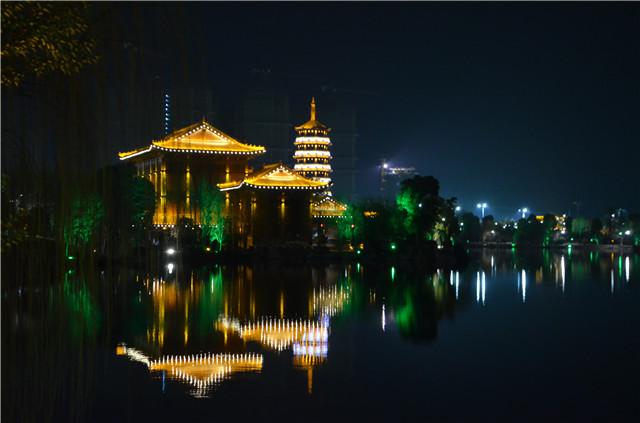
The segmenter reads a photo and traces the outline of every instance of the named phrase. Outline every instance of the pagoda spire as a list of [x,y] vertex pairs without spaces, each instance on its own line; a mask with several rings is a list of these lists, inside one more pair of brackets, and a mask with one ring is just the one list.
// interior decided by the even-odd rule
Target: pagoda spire
[[317,120],[316,119],[316,108],[315,97],[312,97],[311,104],[310,120],[313,121]]

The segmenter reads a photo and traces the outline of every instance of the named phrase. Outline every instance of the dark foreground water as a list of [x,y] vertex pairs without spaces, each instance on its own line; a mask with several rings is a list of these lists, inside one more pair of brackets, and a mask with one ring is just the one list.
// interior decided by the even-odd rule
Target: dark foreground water
[[177,263],[153,272],[126,270],[99,272],[70,271],[55,285],[2,291],[2,421],[307,421],[540,420],[636,420],[640,417],[640,257],[591,253],[567,255],[544,253],[522,256],[509,252],[477,252],[467,269],[426,274],[361,265],[284,268],[260,266],[226,266],[189,270]]

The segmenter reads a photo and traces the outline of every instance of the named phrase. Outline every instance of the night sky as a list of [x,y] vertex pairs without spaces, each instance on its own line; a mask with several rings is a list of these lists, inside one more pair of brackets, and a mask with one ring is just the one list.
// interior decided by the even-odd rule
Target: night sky
[[[608,207],[640,208],[638,160],[640,148],[640,5],[631,3],[609,4],[543,3],[529,4],[425,3],[385,4],[373,3],[321,4],[216,4],[196,5],[191,11],[204,30],[208,45],[228,60],[225,67],[268,66],[277,72],[294,73],[307,70],[324,77],[337,89],[362,94],[358,110],[359,143],[358,151],[362,193],[375,192],[378,159],[385,157],[399,165],[414,165],[421,174],[431,174],[440,179],[445,195],[457,196],[463,207],[473,207],[478,200],[488,201],[496,214],[504,214],[524,205],[539,211],[567,212],[573,201],[580,201],[582,212],[602,213]],[[221,67],[213,60],[210,67]]]
[[[463,208],[474,208],[478,201],[488,202],[494,215],[507,217],[524,205],[536,212],[575,213],[574,201],[579,201],[581,214],[598,215],[615,206],[640,211],[638,159],[640,154],[640,5],[636,3],[542,3],[321,3],[247,4],[193,3],[182,6],[182,12],[166,19],[184,21],[176,37],[204,54],[197,54],[202,63],[190,63],[210,79],[231,80],[253,67],[265,67],[280,75],[310,75],[338,91],[357,97],[359,196],[376,194],[379,161],[384,156],[397,166],[415,166],[420,174],[438,177],[445,196],[456,196]],[[177,61],[185,52],[169,52]]]

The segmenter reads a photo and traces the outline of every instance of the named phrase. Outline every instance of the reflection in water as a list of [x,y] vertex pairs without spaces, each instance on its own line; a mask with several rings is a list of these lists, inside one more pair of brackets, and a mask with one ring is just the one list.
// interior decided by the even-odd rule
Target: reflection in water
[[[432,274],[417,274],[401,267],[383,268],[360,264],[279,269],[245,265],[186,270],[177,264],[169,274],[166,266],[142,273],[124,268],[104,275],[89,268],[61,274],[47,287],[19,286],[14,290],[3,290],[2,327],[3,414],[38,421],[45,415],[63,421],[84,420],[99,397],[102,379],[113,370],[121,378],[138,378],[138,372],[124,372],[108,360],[97,360],[97,351],[108,351],[110,359],[122,364],[134,359],[148,367],[145,380],[159,385],[159,376],[188,388],[193,396],[218,398],[223,390],[262,386],[259,382],[281,378],[281,371],[293,371],[296,376],[294,390],[327,396],[322,381],[332,384],[337,370],[342,374],[350,371],[362,356],[352,355],[365,337],[376,337],[374,352],[391,353],[390,345],[401,342],[427,343],[436,341],[442,320],[466,314],[488,318],[487,310],[502,306],[507,302],[527,303],[527,307],[517,307],[517,313],[536,313],[536,305],[557,297],[574,302],[582,286],[597,286],[595,298],[602,293],[608,302],[636,291],[640,257],[590,253],[555,254],[551,252],[527,255],[514,252],[480,252],[467,270],[440,270]],[[64,396],[67,403],[80,403],[71,416],[59,401]],[[120,356],[113,356],[113,348],[121,343]],[[372,376],[381,376],[373,367]],[[305,373],[306,383],[298,377]],[[374,330],[365,330],[372,323]]]
[[[195,352],[206,351],[217,354],[229,351],[246,353],[247,343],[256,343],[261,347],[278,352],[291,349],[293,356],[293,366],[307,372],[308,392],[312,391],[312,369],[323,362],[328,353],[330,319],[351,306],[351,266],[340,268],[313,269],[309,281],[306,267],[287,275],[266,270],[255,274],[252,267],[244,266],[225,268],[218,266],[213,269],[174,274],[173,281],[150,275],[135,278],[142,281],[134,313],[146,322],[143,343],[137,330],[118,341],[130,340],[136,347],[127,346],[127,351],[146,351],[140,354],[164,357],[168,352],[191,357]],[[193,377],[193,370],[166,371],[167,378],[184,380]],[[211,369],[206,369],[208,376],[195,378],[195,382],[202,384],[205,379],[216,383],[222,380]],[[200,388],[194,395],[207,395],[214,391]],[[281,318],[269,318],[276,313]]]
[[263,358],[260,354],[220,354],[202,353],[193,355],[163,356],[154,361],[143,353],[125,345],[119,345],[116,349],[116,355],[126,355],[129,359],[145,364],[151,372],[162,372],[164,378],[165,371],[170,377],[190,384],[195,389],[190,393],[195,397],[206,397],[213,387],[237,372],[258,372],[262,371]]
[[277,319],[261,319],[257,322],[250,322],[242,325],[237,319],[220,318],[217,327],[219,330],[226,331],[230,329],[237,333],[244,341],[254,341],[259,342],[267,347],[277,351],[281,351],[295,344],[320,343],[326,344],[328,340],[328,321],[324,322]]

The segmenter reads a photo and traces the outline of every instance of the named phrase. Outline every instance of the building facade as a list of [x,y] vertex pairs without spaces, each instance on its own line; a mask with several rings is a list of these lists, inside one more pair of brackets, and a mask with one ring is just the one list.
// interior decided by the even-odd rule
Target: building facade
[[220,218],[225,230],[225,245],[231,249],[248,249],[281,245],[291,242],[310,244],[312,228],[312,193],[326,191],[329,185],[326,181],[308,178],[281,163],[269,164],[255,172],[249,165],[249,160],[265,153],[265,147],[241,142],[214,127],[203,119],[201,122],[176,131],[147,146],[119,154],[120,160],[130,163],[135,167],[138,176],[148,179],[153,185],[156,198],[156,209],[152,223],[159,228],[172,228],[182,219],[187,219],[195,226],[211,223],[210,213],[201,207],[200,193],[204,190],[221,197],[222,211]]

